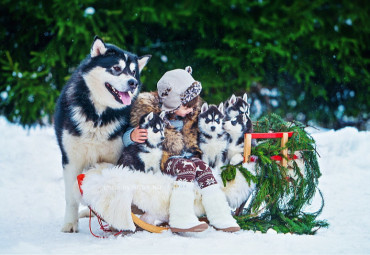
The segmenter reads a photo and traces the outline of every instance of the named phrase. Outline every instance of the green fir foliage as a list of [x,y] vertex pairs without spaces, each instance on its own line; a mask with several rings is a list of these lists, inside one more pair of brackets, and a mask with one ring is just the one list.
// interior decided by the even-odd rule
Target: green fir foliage
[[238,0],[176,1],[105,1],[55,0],[51,1],[41,0],[1,0],[0,8],[0,112],[10,120],[26,126],[50,122],[56,100],[62,88],[75,68],[89,52],[94,36],[98,35],[106,41],[139,55],[152,54],[152,58],[142,74],[145,91],[155,90],[157,81],[165,71],[192,65],[194,77],[202,82],[203,88],[202,97],[210,103],[219,103],[234,93],[239,95],[246,90],[253,100],[260,100],[263,112],[273,112],[290,119],[297,119],[302,121],[315,120],[325,126],[336,127],[353,116],[355,121],[368,119],[370,85],[368,46],[370,42],[370,6],[367,1],[359,0],[330,1],[326,0],[302,0],[288,1],[284,0],[242,1]]
[[[317,153],[314,139],[304,130],[305,126],[298,122],[286,122],[274,113],[261,118],[260,120],[254,123],[254,132],[258,133],[275,132],[294,132],[293,136],[289,139],[286,147],[290,153],[299,152],[304,162],[304,167],[300,168],[296,161],[291,161],[287,168],[283,167],[277,162],[270,159],[271,156],[279,155],[281,151],[281,139],[268,139],[260,140],[256,147],[252,147],[252,155],[259,156],[256,165],[256,177],[240,164],[235,166],[228,165],[223,168],[222,177],[224,184],[229,181],[235,178],[236,171],[241,171],[248,182],[252,181],[256,183],[256,189],[247,208],[243,212],[242,216],[236,216],[239,225],[244,229],[265,232],[269,229],[273,229],[279,233],[314,234],[319,228],[328,227],[328,222],[316,219],[323,209],[324,203],[323,197],[321,193],[318,189],[318,180],[321,174],[317,159]],[[317,189],[322,199],[322,206],[318,211],[309,213],[304,211],[305,206],[309,205]]]

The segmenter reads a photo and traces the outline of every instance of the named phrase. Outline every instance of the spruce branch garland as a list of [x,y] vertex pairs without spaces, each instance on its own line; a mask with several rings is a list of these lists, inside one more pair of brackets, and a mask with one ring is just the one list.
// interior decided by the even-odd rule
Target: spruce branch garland
[[[269,157],[275,155],[279,155],[282,148],[280,139],[268,139],[261,141],[257,146],[252,148],[252,155],[259,156],[256,165],[256,177],[241,165],[228,165],[224,166],[221,175],[224,185],[235,178],[236,171],[240,171],[246,179],[249,184],[252,180],[256,185],[256,189],[247,208],[243,210],[243,215],[235,217],[242,229],[265,232],[269,229],[273,229],[279,233],[315,234],[318,229],[328,227],[329,224],[324,220],[316,220],[323,208],[324,204],[324,200],[321,191],[317,188],[318,184],[318,180],[321,174],[317,158],[317,153],[314,139],[304,130],[306,126],[299,122],[286,122],[276,114],[270,114],[262,118],[254,124],[254,131],[258,133],[277,132],[294,132],[293,136],[287,142],[286,147],[291,155],[298,150],[304,162],[304,167],[302,170],[295,161],[291,161],[290,167],[285,168]],[[304,212],[304,207],[310,204],[315,194],[316,190],[318,190],[322,200],[321,208],[315,212]]]

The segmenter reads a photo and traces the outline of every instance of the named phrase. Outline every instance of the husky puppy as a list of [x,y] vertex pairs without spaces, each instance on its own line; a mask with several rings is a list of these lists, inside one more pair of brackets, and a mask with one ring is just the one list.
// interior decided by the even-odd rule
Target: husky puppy
[[123,152],[117,164],[123,167],[127,166],[135,170],[145,172],[153,171],[155,173],[160,171],[160,164],[162,156],[162,143],[164,139],[164,123],[163,119],[166,112],[163,112],[159,115],[152,112],[148,114],[141,117],[139,125],[141,129],[147,129],[148,133],[148,139],[143,143],[135,143],[124,148]]
[[245,93],[241,99],[241,97],[237,97],[233,94],[230,99],[225,102],[225,114],[226,120],[228,120],[235,117],[240,114],[245,114],[249,119],[250,113],[250,106],[248,102],[247,103],[248,97],[246,93]]
[[225,121],[223,126],[225,130],[228,134],[228,138],[227,161],[233,165],[240,163],[243,159],[244,143],[244,133],[250,133],[252,127],[252,123],[249,117],[244,114],[239,114],[237,116]]
[[217,107],[216,105],[212,105],[208,106],[208,104],[204,103],[201,108],[201,112],[199,116],[198,126],[199,128],[199,147],[202,152],[202,160],[206,163],[213,169],[220,169],[221,166],[223,166],[226,160],[227,145],[228,143],[227,135],[223,128],[224,109],[222,103]]
[[56,137],[61,151],[65,189],[66,209],[62,232],[78,232],[78,213],[79,203],[76,199],[72,187],[76,180],[77,175],[87,168],[98,162],[106,162],[115,164],[120,156],[123,147],[122,136],[129,124],[130,107],[131,103],[136,97],[141,86],[140,73],[148,62],[151,56],[147,55],[139,57],[116,46],[104,43],[100,38],[95,37],[89,54],[81,63],[63,89],[58,100],[54,117]]

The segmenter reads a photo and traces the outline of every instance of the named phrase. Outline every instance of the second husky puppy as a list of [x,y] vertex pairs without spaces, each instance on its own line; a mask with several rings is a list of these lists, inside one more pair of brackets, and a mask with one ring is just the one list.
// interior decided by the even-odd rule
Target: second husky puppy
[[244,93],[243,97],[237,97],[234,95],[231,96],[230,99],[225,102],[225,111],[226,119],[228,120],[235,117],[240,114],[245,114],[248,118],[250,115],[250,106],[248,102],[247,103],[248,97],[246,93]]
[[147,129],[148,133],[148,139],[143,143],[135,143],[124,148],[123,152],[118,162],[118,165],[122,165],[123,167],[128,166],[132,169],[140,171],[145,172],[153,171],[155,173],[160,171],[160,163],[162,156],[162,143],[164,139],[164,123],[163,119],[165,112],[163,112],[159,115],[152,112],[148,114],[143,116],[140,121],[139,125],[141,129]]
[[222,126],[224,114],[223,113],[224,108],[222,103],[217,107],[216,105],[212,105],[208,106],[208,104],[204,103],[201,108],[201,113],[199,116],[199,120],[198,125],[200,133],[199,134],[199,147],[202,152],[202,160],[206,163],[212,168],[219,168],[225,164],[226,158],[227,146],[228,142],[227,139],[227,135]]
[[242,156],[244,148],[244,133],[249,133],[252,128],[252,123],[250,119],[245,114],[241,114],[224,122],[224,130],[228,133],[229,137],[229,143],[227,151],[227,160],[231,165],[239,164],[243,160],[243,156]]

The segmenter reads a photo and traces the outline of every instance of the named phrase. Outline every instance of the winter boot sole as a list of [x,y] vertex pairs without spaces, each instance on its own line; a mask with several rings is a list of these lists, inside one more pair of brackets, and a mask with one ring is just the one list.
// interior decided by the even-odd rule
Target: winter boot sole
[[207,228],[208,230],[208,224],[204,223],[203,223],[201,224],[200,224],[196,226],[190,228],[184,229],[178,228],[174,228],[170,227],[170,230],[175,233],[188,232],[202,232],[206,230]]
[[240,227],[234,227],[224,228],[222,229],[214,227],[215,229],[219,231],[230,232],[236,232],[240,230]]

